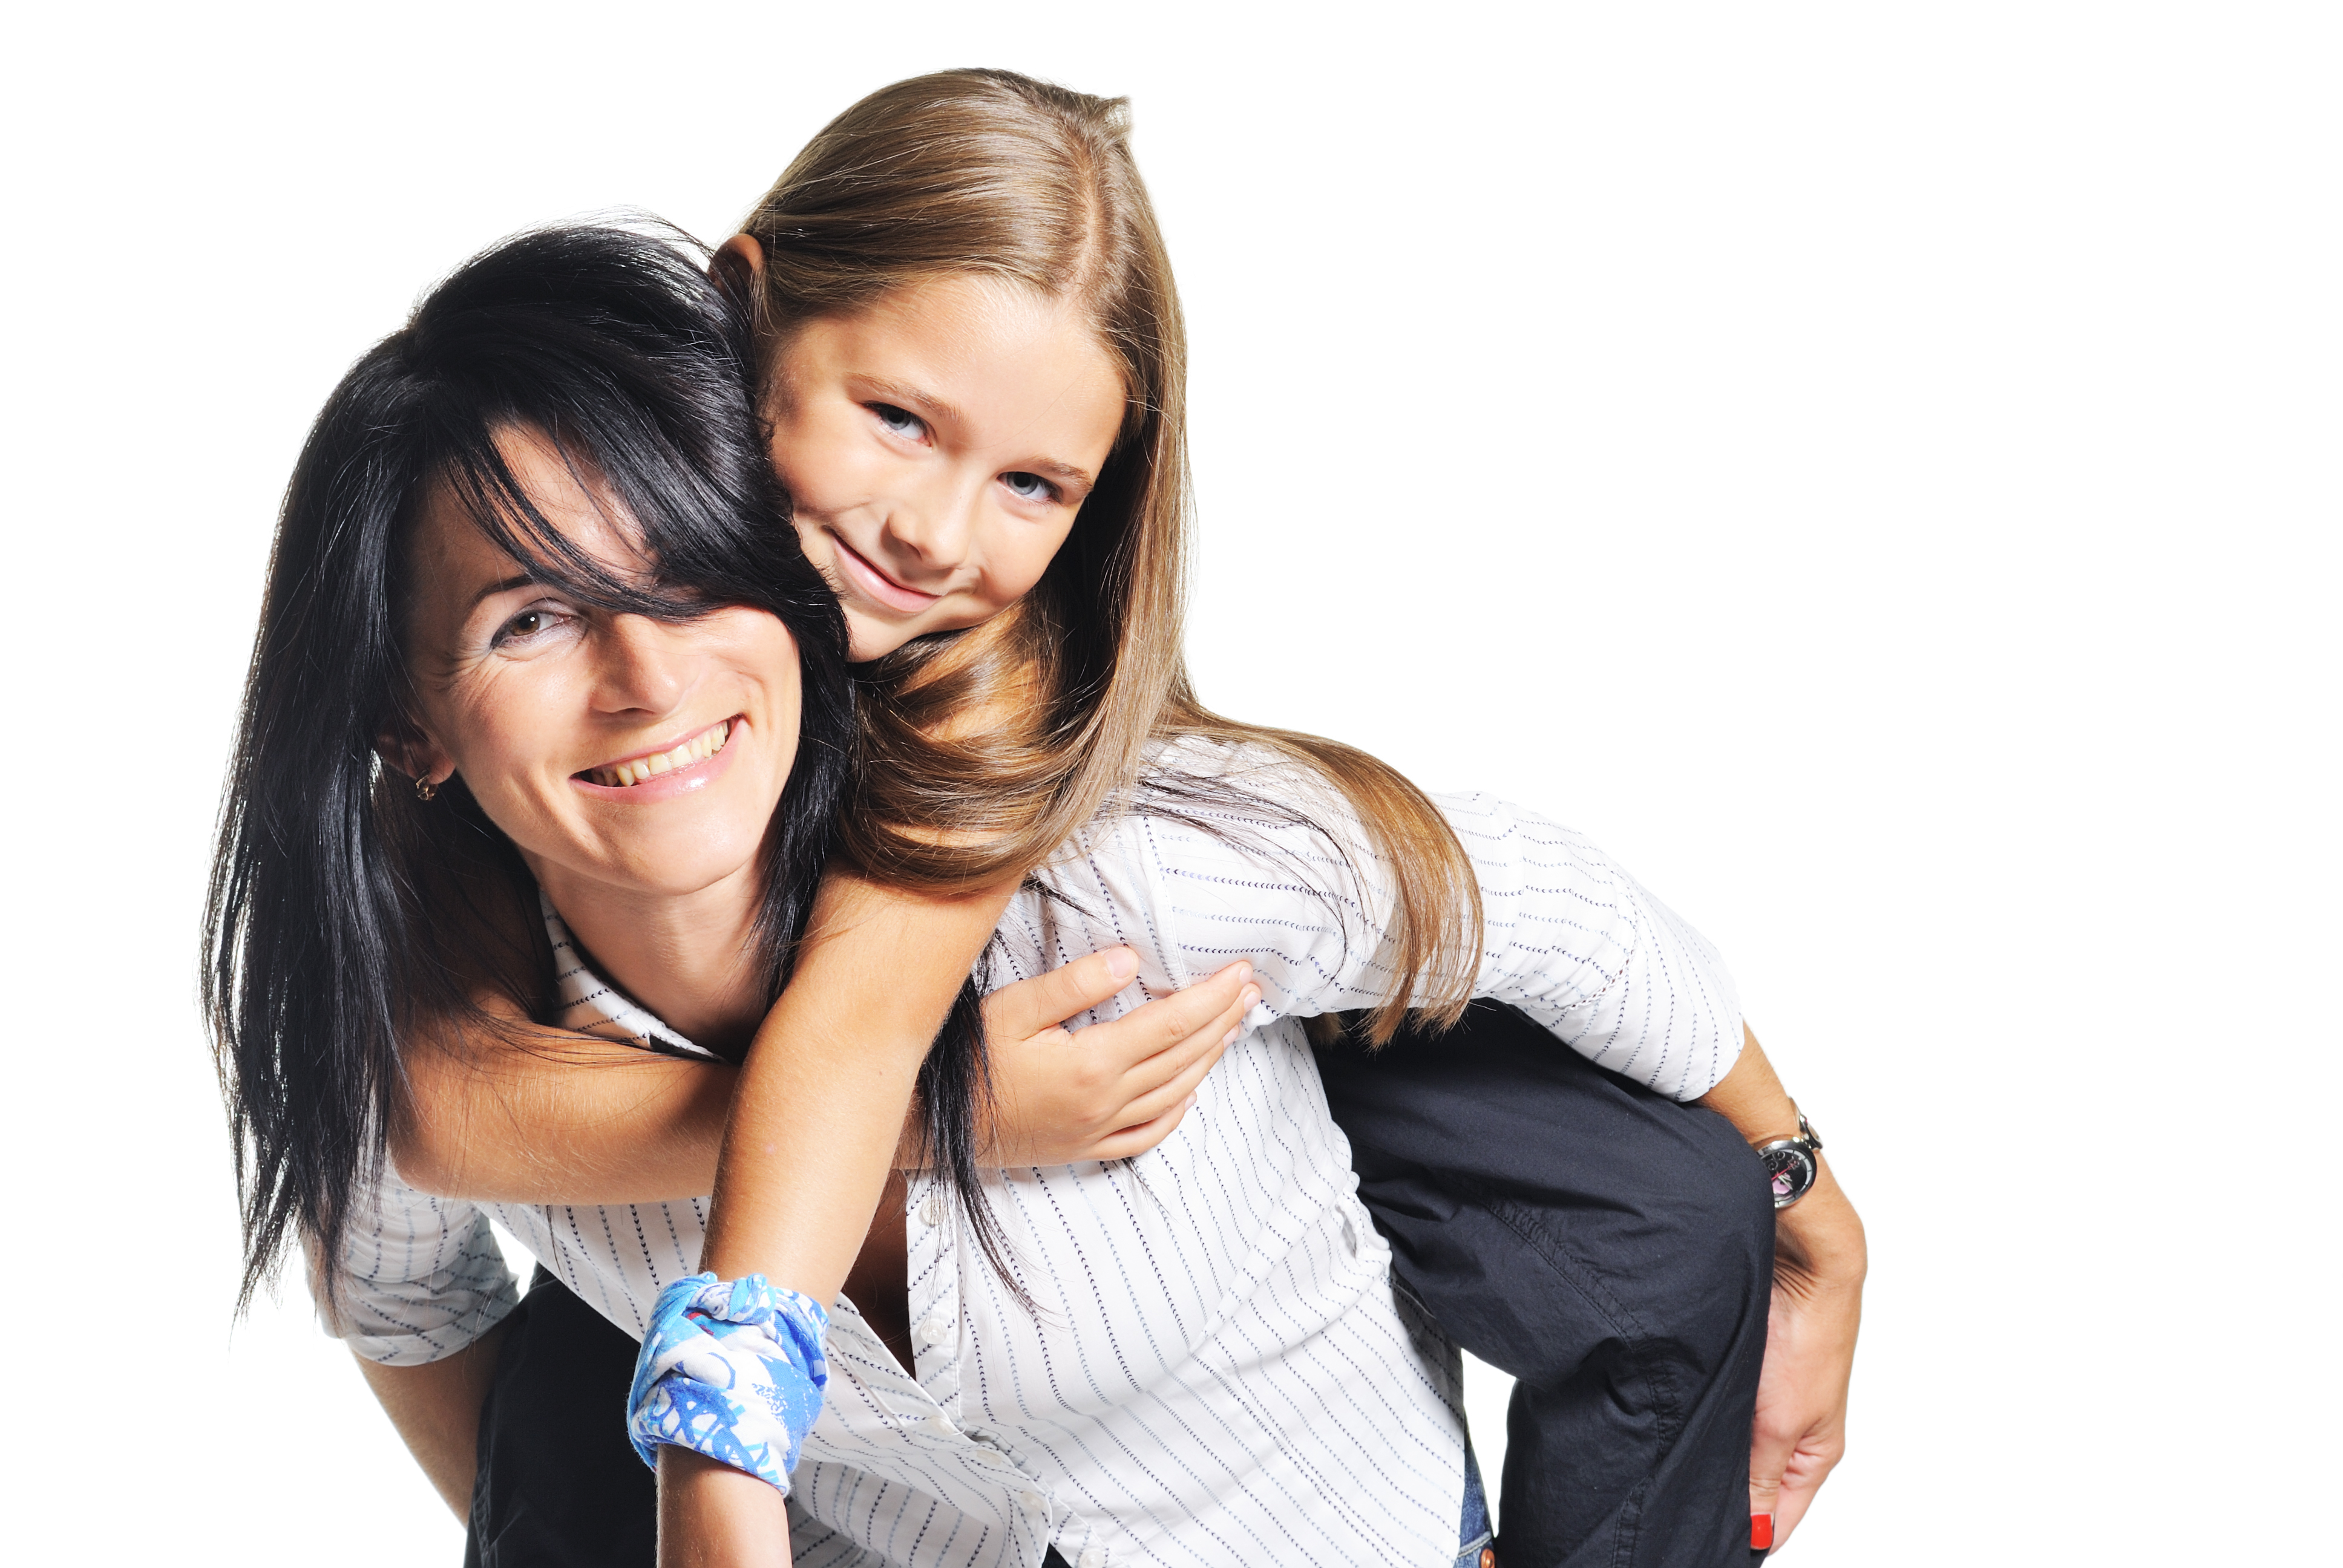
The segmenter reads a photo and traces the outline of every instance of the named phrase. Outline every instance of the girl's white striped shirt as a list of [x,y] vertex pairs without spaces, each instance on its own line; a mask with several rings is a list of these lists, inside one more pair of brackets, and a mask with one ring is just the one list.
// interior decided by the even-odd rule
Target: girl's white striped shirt
[[[910,1305],[917,1364],[902,1368],[842,1295],[830,1327],[829,1402],[804,1448],[791,1501],[796,1561],[811,1568],[890,1563],[922,1568],[1035,1567],[1051,1543],[1073,1564],[1447,1564],[1455,1557],[1464,1482],[1455,1351],[1393,1294],[1386,1247],[1356,1197],[1346,1141],[1332,1121],[1299,1019],[1373,1002],[1389,885],[1353,813],[1315,777],[1252,751],[1182,745],[1157,759],[1166,776],[1241,786],[1271,809],[1142,803],[1084,834],[1014,900],[998,934],[990,979],[1008,984],[1121,941],[1141,954],[1139,980],[1082,1023],[1118,1016],[1242,957],[1252,960],[1264,997],[1176,1133],[1135,1161],[1002,1171],[986,1186],[1031,1312],[991,1272],[947,1188],[919,1179],[908,1196]],[[1439,799],[1473,860],[1487,922],[1477,993],[1519,1006],[1585,1056],[1683,1100],[1702,1095],[1731,1067],[1742,1039],[1735,991],[1712,948],[1577,834],[1483,796]],[[518,1297],[488,1229],[492,1220],[611,1321],[638,1336],[663,1285],[698,1269],[707,1201],[605,1207],[480,1204],[422,1195],[387,1172],[373,1212],[353,1226],[342,1257],[342,1337],[376,1362],[415,1364],[455,1352],[499,1320]],[[549,910],[568,1023],[694,1050],[593,974]]]

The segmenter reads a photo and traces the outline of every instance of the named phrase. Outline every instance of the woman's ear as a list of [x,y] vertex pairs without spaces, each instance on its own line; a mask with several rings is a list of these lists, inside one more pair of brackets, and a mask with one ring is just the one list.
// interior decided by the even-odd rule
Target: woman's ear
[[396,721],[376,736],[375,749],[386,767],[420,784],[427,784],[435,788],[447,779],[455,770],[452,758],[423,731],[404,721]]
[[765,265],[761,244],[754,236],[740,232],[726,241],[709,259],[709,276],[727,295],[745,305],[753,305]]

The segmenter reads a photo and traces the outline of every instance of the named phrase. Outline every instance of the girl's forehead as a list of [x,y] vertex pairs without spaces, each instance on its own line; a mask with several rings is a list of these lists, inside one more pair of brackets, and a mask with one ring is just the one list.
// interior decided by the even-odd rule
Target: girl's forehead
[[806,393],[834,392],[854,400],[896,404],[973,440],[1079,449],[1113,439],[1122,422],[1127,397],[1123,367],[1103,341],[1083,300],[1050,295],[1013,280],[960,273],[894,290],[859,312],[807,322],[784,344],[777,392],[786,399]]
[[804,323],[781,347],[785,357],[807,350],[917,357],[940,369],[975,369],[990,357],[1042,353],[1090,358],[1120,377],[1120,367],[1086,299],[1072,294],[1052,294],[1013,278],[988,273],[945,273],[895,287],[857,310]]

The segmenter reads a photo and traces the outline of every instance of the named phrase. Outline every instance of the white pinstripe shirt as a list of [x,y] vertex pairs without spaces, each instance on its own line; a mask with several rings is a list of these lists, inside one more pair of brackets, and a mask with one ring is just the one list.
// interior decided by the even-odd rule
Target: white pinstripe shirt
[[[1186,745],[1159,761],[1197,773],[1239,768],[1255,794],[1299,807],[1318,828],[1224,813],[1227,838],[1142,808],[1086,833],[1013,902],[1001,929],[992,979],[1006,984],[1120,941],[1141,955],[1139,980],[1084,1022],[1117,1016],[1242,956],[1252,959],[1264,998],[1172,1138],[1132,1162],[1002,1171],[986,1188],[1034,1312],[1026,1311],[991,1271],[944,1187],[915,1180],[908,1199],[910,1312],[917,1364],[902,1368],[842,1295],[830,1333],[830,1392],[794,1481],[797,1561],[814,1568],[882,1562],[940,1568],[1036,1564],[1051,1543],[1074,1564],[1447,1564],[1457,1553],[1463,1457],[1455,1352],[1393,1296],[1385,1246],[1356,1198],[1346,1141],[1331,1121],[1299,1018],[1372,1003],[1387,886],[1353,814],[1312,777],[1251,753]],[[1481,796],[1440,801],[1475,863],[1488,927],[1477,993],[1516,1004],[1590,1058],[1684,1100],[1704,1093],[1729,1067],[1741,1042],[1737,999],[1714,950],[1578,835]],[[392,1177],[343,1251],[344,1335],[363,1356],[391,1363],[448,1355],[500,1319],[517,1297],[488,1228],[492,1219],[612,1321],[637,1335],[660,1287],[697,1268],[706,1201],[595,1208],[467,1203],[416,1193]],[[551,915],[572,1027],[598,1023],[690,1049],[593,975]]]

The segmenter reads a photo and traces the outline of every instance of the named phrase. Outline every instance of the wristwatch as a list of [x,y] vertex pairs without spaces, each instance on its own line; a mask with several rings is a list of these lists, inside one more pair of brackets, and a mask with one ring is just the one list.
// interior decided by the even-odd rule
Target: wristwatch
[[1818,1177],[1817,1155],[1824,1146],[1801,1111],[1798,1114],[1798,1136],[1770,1141],[1754,1147],[1770,1178],[1774,1206],[1777,1211],[1795,1204],[1811,1190]]

